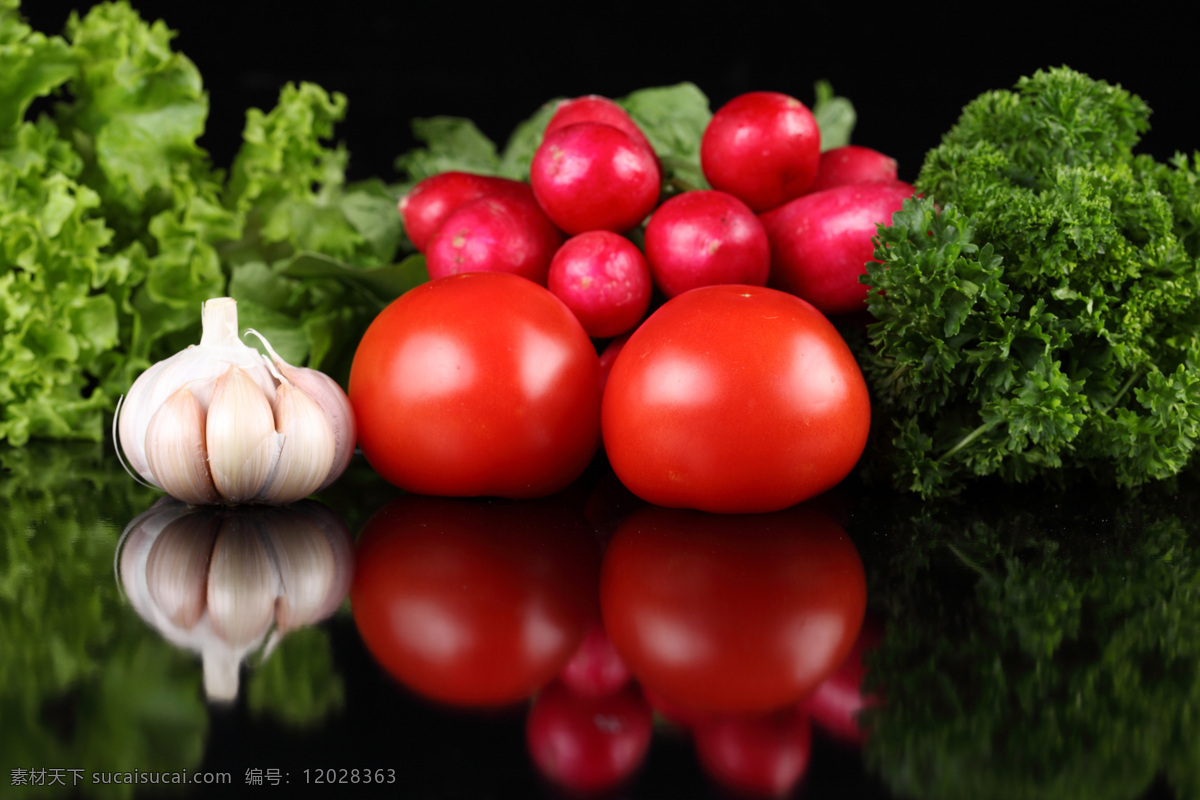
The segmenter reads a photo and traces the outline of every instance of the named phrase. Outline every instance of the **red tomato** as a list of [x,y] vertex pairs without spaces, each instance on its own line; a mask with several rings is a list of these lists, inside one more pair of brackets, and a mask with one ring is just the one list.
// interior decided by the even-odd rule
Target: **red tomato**
[[358,542],[354,581],[350,593],[355,622],[368,649],[384,668],[413,691],[444,702],[469,706],[495,706],[522,700],[553,679],[577,650],[588,627],[595,622],[599,547],[581,517],[550,501],[516,502],[444,499],[407,495],[384,507],[369,520]]
[[671,299],[634,331],[614,362],[604,392],[602,422],[605,449],[615,473],[635,495],[658,505],[731,513],[781,510],[833,487],[851,471],[865,447],[870,421],[870,404],[865,382],[850,350],[830,322],[806,301],[773,289],[741,285],[701,286]]
[[862,561],[847,534],[829,517],[804,505],[778,513],[736,516],[647,507],[636,511],[623,523],[608,546],[601,575],[601,604],[605,628],[622,659],[648,692],[685,711],[740,713],[770,711],[797,703],[841,665],[855,642],[865,614],[866,586]]
[[359,345],[350,370],[349,395],[359,428],[359,444],[370,465],[384,478],[403,489],[424,494],[459,496],[490,495],[517,498],[545,496],[561,489],[583,473],[599,444],[600,366],[593,344],[568,308],[544,288],[514,274],[468,273],[435,280],[409,291],[387,307],[371,324]]

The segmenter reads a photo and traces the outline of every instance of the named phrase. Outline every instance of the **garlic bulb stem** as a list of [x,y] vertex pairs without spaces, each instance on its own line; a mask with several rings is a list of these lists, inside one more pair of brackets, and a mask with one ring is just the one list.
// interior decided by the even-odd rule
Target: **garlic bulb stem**
[[236,302],[233,298],[225,297],[209,300],[202,305],[201,318],[202,331],[200,347],[233,347],[242,344],[237,332]]

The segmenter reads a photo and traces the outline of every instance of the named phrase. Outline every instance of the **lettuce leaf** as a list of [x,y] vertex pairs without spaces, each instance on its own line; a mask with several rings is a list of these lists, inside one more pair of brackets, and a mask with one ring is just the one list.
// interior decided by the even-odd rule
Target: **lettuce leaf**
[[49,37],[33,31],[19,16],[17,0],[0,0],[0,74],[5,78],[0,84],[0,143],[22,121],[30,104],[37,98],[45,95],[71,78],[76,74],[76,62],[69,46],[61,37]]
[[[31,437],[101,439],[117,398],[148,365],[197,341],[200,304],[211,297],[231,294],[244,303],[243,322],[277,338],[278,350],[292,361],[316,367],[345,361],[354,342],[397,287],[411,285],[413,269],[394,263],[401,238],[395,191],[378,180],[346,184],[346,148],[325,144],[346,112],[347,99],[310,84],[284,86],[275,109],[248,111],[242,147],[228,175],[214,166],[198,142],[207,121],[208,97],[194,63],[170,47],[174,34],[161,22],[145,23],[126,2],[103,3],[68,19],[64,38],[36,33],[20,18],[18,0],[0,0],[0,221],[0,442],[22,445]],[[327,258],[336,266],[317,273],[292,270],[294,259]],[[31,108],[50,109],[26,120]],[[54,103],[34,103],[53,94]]]

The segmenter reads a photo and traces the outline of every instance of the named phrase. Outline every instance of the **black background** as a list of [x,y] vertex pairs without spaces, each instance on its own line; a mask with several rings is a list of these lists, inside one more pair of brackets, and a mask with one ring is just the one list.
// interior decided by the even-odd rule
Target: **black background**
[[[272,108],[283,83],[310,80],[349,97],[349,114],[336,133],[350,152],[351,177],[395,179],[393,159],[414,144],[408,121],[438,114],[467,116],[497,143],[548,99],[589,94],[619,97],[637,89],[691,80],[718,106],[746,90],[780,90],[811,104],[814,81],[825,78],[858,109],[853,140],[899,158],[901,179],[914,180],[923,156],[978,92],[1012,86],[1023,73],[1064,64],[1135,91],[1155,109],[1144,149],[1159,158],[1200,148],[1192,118],[1200,69],[1196,46],[1196,11],[1165,13],[1153,4],[1124,4],[1103,12],[1093,3],[1077,12],[1056,11],[1051,1],[1039,5],[896,2],[886,5],[727,2],[702,6],[565,2],[537,7],[430,0],[381,4],[356,0],[311,2],[132,0],[145,19],[161,19],[179,33],[174,45],[196,62],[210,95],[210,120],[202,143],[219,166],[227,166],[239,144],[247,108]],[[345,622],[335,628],[336,648],[347,676],[347,716],[318,736],[247,727],[244,708],[214,715],[204,769],[224,770],[252,765],[381,766],[402,758],[409,767],[402,781],[418,795],[491,796],[473,775],[503,772],[506,764],[524,764],[519,713],[463,724],[390,687]],[[808,779],[808,796],[875,796],[883,791],[861,773],[855,756],[818,741],[823,751]],[[686,746],[670,739],[643,780],[644,796],[709,795]],[[84,12],[89,5],[51,0],[23,0],[23,14],[41,32],[60,32],[72,7]],[[380,718],[404,719],[405,735],[363,735]],[[527,797],[544,793],[529,770],[517,770]],[[479,754],[491,752],[494,769],[478,762]]]
[[[1197,11],[1162,12],[1155,4],[1079,5],[1062,12],[1057,4],[971,3],[721,3],[706,6],[562,2],[531,7],[525,4],[340,0],[318,3],[134,0],[133,5],[146,19],[163,19],[178,35],[174,45],[198,64],[210,97],[210,124],[202,142],[219,166],[228,164],[238,145],[247,107],[272,108],[284,82],[307,80],[348,95],[350,112],[336,134],[351,152],[351,177],[395,179],[393,159],[413,144],[409,124],[412,118],[446,114],[472,118],[498,144],[547,99],[592,93],[618,97],[640,88],[692,80],[706,93],[714,109],[741,92],[763,89],[785,92],[811,104],[815,80],[824,79],[855,104],[859,117],[853,140],[898,158],[901,178],[913,180],[925,153],[954,122],[962,106],[984,90],[1007,87],[1038,68],[1065,64],[1141,94],[1155,112],[1142,149],[1160,158],[1197,148],[1192,121],[1200,64],[1195,55]],[[86,10],[90,4],[43,0],[23,0],[22,11],[39,31],[60,32],[71,8]]]
[[[805,3],[685,5],[562,3],[537,7],[497,2],[483,6],[435,0],[381,4],[350,0],[316,3],[132,0],[145,19],[162,19],[179,34],[174,44],[198,65],[210,97],[209,128],[202,142],[218,165],[227,166],[238,146],[247,108],[271,109],[284,82],[308,80],[349,97],[349,114],[336,135],[351,151],[351,177],[395,179],[393,158],[411,147],[410,119],[443,114],[470,117],[498,143],[547,99],[593,93],[617,97],[639,88],[693,81],[708,95],[714,109],[741,92],[763,89],[782,91],[811,104],[814,80],[825,79],[856,105],[858,121],[853,140],[897,157],[902,179],[914,180],[923,155],[954,122],[962,106],[984,90],[1007,87],[1038,68],[1065,64],[1139,93],[1155,111],[1144,149],[1159,158],[1200,147],[1192,120],[1200,68],[1196,46],[1196,11],[1166,14],[1151,4],[1121,4],[1118,11],[1056,12],[1050,2],[1035,6],[906,2],[872,5],[837,2],[816,7]],[[337,627],[339,654],[358,654],[346,664],[349,714],[330,735],[307,737],[246,728],[243,708],[214,716],[205,769],[268,765],[288,761],[316,766],[380,766],[404,751],[406,764],[425,765],[404,777],[406,785],[431,794],[446,774],[460,776],[460,796],[488,794],[468,776],[480,752],[492,752],[497,761],[522,763],[520,714],[475,721],[466,728],[410,697],[379,690],[391,685],[362,652],[352,629]],[[824,750],[808,780],[810,796],[873,796],[880,790],[859,773],[853,756],[822,743]],[[644,784],[647,796],[706,792],[687,748],[672,741]],[[69,11],[89,7],[57,0],[23,0],[22,11],[38,31],[60,33]],[[381,717],[411,720],[411,738],[364,738],[361,727]],[[255,737],[254,757],[246,756],[247,736]],[[522,786],[533,797],[545,787]]]

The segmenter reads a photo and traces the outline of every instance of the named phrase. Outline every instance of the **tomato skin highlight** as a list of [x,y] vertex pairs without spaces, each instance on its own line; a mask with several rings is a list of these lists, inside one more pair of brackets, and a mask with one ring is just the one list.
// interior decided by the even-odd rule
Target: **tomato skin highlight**
[[644,689],[690,719],[701,719],[704,713],[744,714],[792,708],[842,665],[858,636],[866,610],[866,580],[861,558],[846,532],[825,514],[804,504],[777,513],[732,516],[650,507],[636,510],[624,521],[608,545],[600,579],[600,600],[605,629],[617,652]]
[[356,351],[350,373],[349,394],[359,428],[359,443],[368,462],[383,478],[405,490],[430,495],[526,498],[546,496],[570,484],[588,465],[599,445],[600,365],[593,344],[570,310],[545,289],[524,278],[504,273],[483,272],[455,275],[425,283],[395,300],[371,323]]
[[463,707],[496,707],[523,700],[555,678],[574,653],[597,618],[596,582],[600,563],[599,547],[581,517],[553,499],[529,501],[483,501],[404,495],[371,516],[358,540],[354,578],[350,593],[355,622],[367,648],[384,669],[404,685],[427,698]]
[[669,300],[634,331],[614,362],[604,392],[602,415],[603,444],[616,475],[634,494],[655,505],[728,513],[778,511],[834,487],[853,469],[865,446],[870,423],[870,404],[866,386],[854,357],[831,323],[806,301],[776,290],[741,284],[700,287]]

